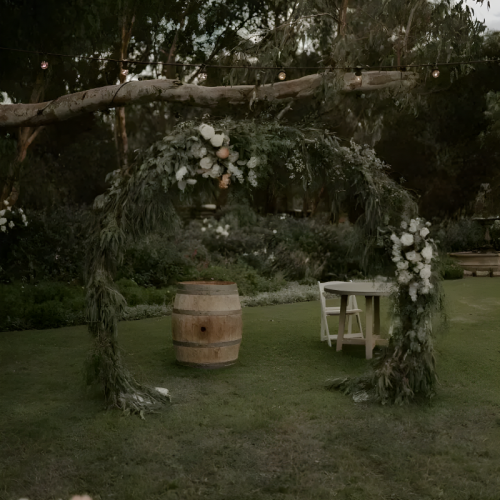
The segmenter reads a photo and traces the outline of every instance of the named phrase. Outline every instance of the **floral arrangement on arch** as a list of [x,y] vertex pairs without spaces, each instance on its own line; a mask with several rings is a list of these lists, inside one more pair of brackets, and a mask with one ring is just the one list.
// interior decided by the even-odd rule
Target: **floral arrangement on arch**
[[4,200],[4,204],[5,208],[0,211],[0,232],[7,233],[16,226],[21,226],[22,223],[26,227],[28,224],[27,218],[22,209],[16,208],[11,207],[8,200]]

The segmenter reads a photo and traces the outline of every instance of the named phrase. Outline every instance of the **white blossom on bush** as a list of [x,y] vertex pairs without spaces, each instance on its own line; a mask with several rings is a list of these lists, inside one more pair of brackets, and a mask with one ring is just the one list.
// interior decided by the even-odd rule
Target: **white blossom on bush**
[[9,204],[9,200],[4,200],[5,209],[0,210],[0,232],[5,233],[17,226],[21,226],[21,221],[26,227],[28,224],[27,218],[22,209],[12,208]]
[[413,235],[408,233],[404,233],[401,237],[400,240],[402,245],[405,246],[409,246],[413,244],[414,243],[414,239]]

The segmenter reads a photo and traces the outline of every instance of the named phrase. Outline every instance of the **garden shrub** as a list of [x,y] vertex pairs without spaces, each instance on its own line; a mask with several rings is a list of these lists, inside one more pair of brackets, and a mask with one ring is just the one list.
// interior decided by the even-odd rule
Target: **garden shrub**
[[431,233],[434,239],[436,239],[442,251],[449,252],[454,252],[471,251],[485,245],[485,229],[476,221],[469,219],[462,219],[457,221],[449,221],[437,226],[431,226]]

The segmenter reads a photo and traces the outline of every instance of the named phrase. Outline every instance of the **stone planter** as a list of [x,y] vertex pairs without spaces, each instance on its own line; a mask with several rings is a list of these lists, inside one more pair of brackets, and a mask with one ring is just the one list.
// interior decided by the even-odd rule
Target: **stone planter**
[[466,271],[470,271],[474,273],[478,272],[488,272],[488,276],[492,272],[500,272],[500,254],[496,252],[483,253],[477,252],[458,252],[447,254],[456,261],[456,263]]

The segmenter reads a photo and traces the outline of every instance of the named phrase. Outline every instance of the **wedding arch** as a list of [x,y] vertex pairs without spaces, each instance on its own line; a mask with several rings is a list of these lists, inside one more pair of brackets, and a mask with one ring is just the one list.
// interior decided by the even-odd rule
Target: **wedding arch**
[[[283,126],[276,121],[232,120],[227,119],[212,122],[184,122],[137,157],[133,165],[126,172],[118,170],[111,175],[111,185],[107,192],[96,198],[88,231],[89,235],[86,268],[87,292],[87,321],[93,344],[86,366],[87,381],[101,383],[108,404],[128,412],[144,413],[159,408],[169,400],[168,392],[139,384],[122,363],[118,342],[118,320],[126,301],[113,284],[113,274],[123,258],[127,240],[139,238],[158,227],[174,227],[178,219],[172,201],[178,197],[195,197],[221,183],[235,190],[250,192],[256,186],[272,177],[277,165],[285,166],[291,178],[301,179],[305,185],[318,181],[329,192],[333,212],[337,214],[346,199],[356,199],[364,209],[364,215],[357,220],[364,238],[364,263],[377,246],[382,247],[392,233],[392,259],[404,246],[395,234],[402,221],[410,221],[415,233],[421,224],[412,219],[417,213],[416,203],[407,192],[386,174],[387,167],[367,145],[363,147],[352,142],[343,147],[334,136],[323,130]],[[415,332],[409,333],[407,315],[417,310],[427,318],[439,294],[438,287],[426,290],[417,284],[419,270],[415,261],[416,279],[399,279],[398,298],[394,311],[402,319],[396,325],[384,363],[385,369],[367,379],[341,380],[333,385],[348,392],[370,383],[380,387],[379,394],[394,399],[403,394],[409,396],[421,386],[428,392],[433,389],[421,384],[421,378],[433,381],[433,361],[429,327],[426,322],[415,343]],[[409,385],[396,367],[408,365],[401,359],[401,353],[416,366],[424,366],[423,372]],[[422,245],[426,238],[415,235],[411,245]],[[388,261],[391,257],[390,250],[381,253]],[[427,281],[438,282],[435,273]],[[406,251],[414,248],[406,244]],[[397,366],[389,360],[397,360]]]

